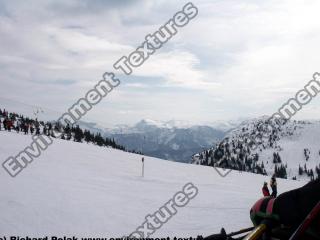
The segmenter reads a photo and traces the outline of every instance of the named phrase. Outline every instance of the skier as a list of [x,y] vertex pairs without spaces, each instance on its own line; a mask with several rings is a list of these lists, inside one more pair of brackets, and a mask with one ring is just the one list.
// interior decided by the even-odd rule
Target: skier
[[7,130],[7,120],[6,117],[3,121],[4,130]]
[[42,132],[43,135],[47,135],[47,125],[45,124],[43,128],[43,134]]
[[7,125],[7,129],[10,133],[11,131],[11,127],[12,129],[13,124],[11,119],[8,119],[6,122]]
[[38,125],[36,128],[36,135],[40,135],[40,127]]
[[30,124],[30,131],[33,136],[34,130],[34,128],[32,124]]
[[275,173],[271,178],[270,182],[270,186],[272,190],[271,196],[275,198],[277,197],[277,183]]
[[[264,222],[269,228],[273,229],[272,236],[279,237],[282,239],[289,239],[290,237],[312,210],[320,200],[320,179],[311,182],[300,188],[283,193],[276,198],[270,197],[265,197],[257,201],[252,208],[250,212],[250,217],[255,226],[256,226]],[[317,218],[311,225],[305,233],[306,235],[310,234],[314,237],[306,236],[302,240],[312,239],[320,239],[320,215],[318,214]]]
[[267,182],[264,182],[263,189],[262,187],[263,196],[266,196],[264,197],[269,196],[270,196],[270,194]]
[[25,122],[23,125],[24,130],[24,134],[27,135],[29,132],[29,125]]

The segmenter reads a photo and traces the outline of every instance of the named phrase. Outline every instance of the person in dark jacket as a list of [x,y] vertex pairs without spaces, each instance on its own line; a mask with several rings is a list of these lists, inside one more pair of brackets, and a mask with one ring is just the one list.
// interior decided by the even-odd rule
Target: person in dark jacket
[[264,197],[269,196],[270,196],[270,194],[267,182],[264,182],[263,189],[262,187],[263,196],[266,196]]
[[7,130],[7,120],[6,117],[3,121],[4,130]]
[[34,128],[32,124],[30,124],[30,131],[33,136],[34,130]]
[[272,190],[271,196],[275,198],[277,197],[277,183],[276,179],[275,174],[271,177],[270,184],[270,186]]
[[24,134],[27,135],[29,132],[29,125],[27,123],[23,123]]
[[36,127],[36,135],[40,135],[40,127]]
[[7,122],[7,129],[10,133],[13,126],[13,121],[10,119],[8,119]]

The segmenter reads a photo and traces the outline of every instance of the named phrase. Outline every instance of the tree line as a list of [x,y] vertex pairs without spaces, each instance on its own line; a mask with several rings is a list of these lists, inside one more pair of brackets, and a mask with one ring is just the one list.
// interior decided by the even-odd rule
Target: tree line
[[103,137],[99,131],[94,133],[87,129],[83,129],[78,125],[69,125],[71,124],[64,125],[59,122],[49,121],[46,122],[35,119],[30,118],[18,113],[10,112],[4,109],[2,111],[0,108],[0,130],[4,129],[6,131],[17,131],[15,132],[20,133],[35,135],[39,135],[41,134],[55,138],[57,138],[55,132],[61,133],[59,138],[65,140],[78,142],[82,142],[91,143],[98,146],[105,147],[109,147],[120,150],[124,151],[139,154],[143,154],[139,151],[131,150],[126,149],[123,145],[117,143],[113,138]]

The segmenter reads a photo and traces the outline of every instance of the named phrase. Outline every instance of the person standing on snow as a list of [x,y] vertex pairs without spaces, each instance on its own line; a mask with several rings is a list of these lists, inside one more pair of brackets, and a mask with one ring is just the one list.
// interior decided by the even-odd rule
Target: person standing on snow
[[6,117],[3,121],[4,130],[7,130],[7,120]]
[[272,190],[271,196],[275,198],[277,197],[277,183],[276,179],[275,174],[271,177],[270,184],[270,186]]
[[10,133],[11,131],[11,127],[12,129],[13,124],[11,119],[7,119],[6,123],[7,127],[7,129]]
[[270,194],[267,182],[264,182],[263,189],[262,187],[263,196],[268,197],[266,196],[270,196]]
[[34,130],[34,128],[32,124],[30,124],[30,131],[33,136]]
[[23,130],[25,135],[29,134],[28,133],[28,129],[29,131],[28,126],[28,125],[25,121],[22,126],[23,126]]

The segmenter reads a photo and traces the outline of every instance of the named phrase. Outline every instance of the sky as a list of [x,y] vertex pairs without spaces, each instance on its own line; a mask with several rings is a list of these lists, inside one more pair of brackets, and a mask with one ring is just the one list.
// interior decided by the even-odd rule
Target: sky
[[[85,119],[109,126],[120,124],[132,124],[142,119],[167,120],[181,120],[197,124],[218,121],[225,121],[269,115],[275,112],[311,79],[314,72],[320,72],[320,24],[318,19],[320,4],[319,0],[242,0],[196,0],[192,2],[198,9],[198,15],[184,27],[179,29],[177,34],[141,66],[128,76],[113,68],[113,64],[122,56],[128,55],[142,43],[146,35],[154,33],[188,2],[187,1],[153,0],[78,0],[28,0],[0,0],[0,67],[1,71],[0,86],[0,107],[11,102],[32,108],[40,107],[47,112],[63,113],[97,83],[105,71],[113,71],[122,83],[118,87],[88,113]],[[319,104],[319,96],[301,110],[296,117],[300,119],[320,119]]]

